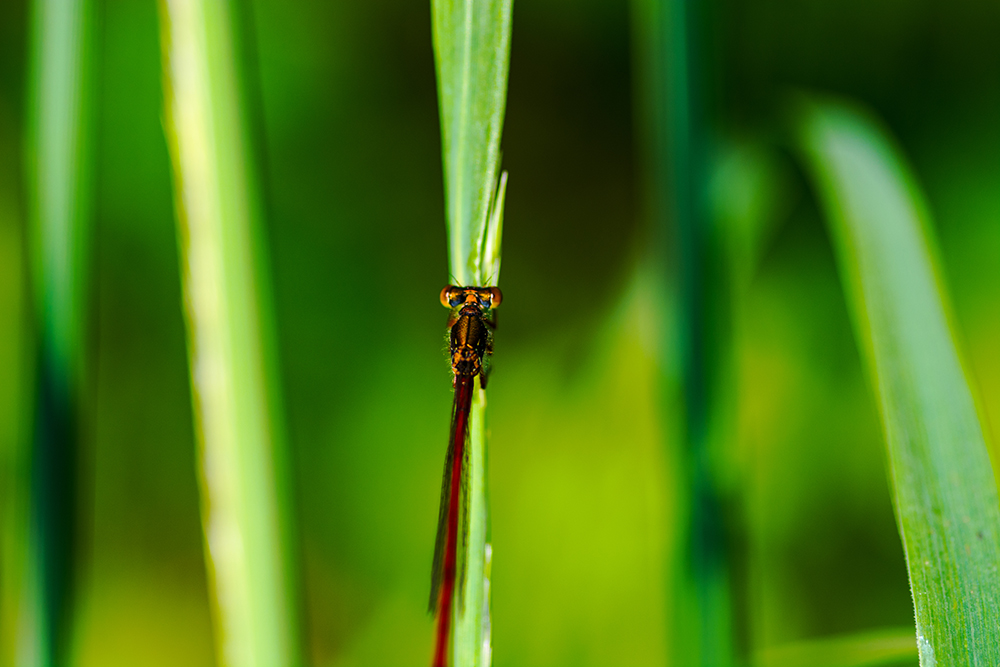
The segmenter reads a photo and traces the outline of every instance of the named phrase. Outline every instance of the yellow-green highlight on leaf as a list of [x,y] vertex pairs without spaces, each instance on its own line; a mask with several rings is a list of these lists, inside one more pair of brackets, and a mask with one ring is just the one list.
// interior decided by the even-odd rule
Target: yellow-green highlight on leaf
[[488,276],[483,274],[480,263],[485,234],[495,198],[502,204],[502,191],[496,197],[500,160],[500,141],[505,109],[511,33],[512,0],[432,0],[433,33],[442,139],[445,197],[449,244],[449,266],[454,282],[463,285],[483,285]]
[[193,400],[199,449],[202,515],[219,662],[234,667],[282,667],[301,662],[289,491],[284,484],[287,465],[273,355],[260,200],[240,86],[236,2],[209,0],[163,0],[161,7],[167,133],[172,156],[180,241]]
[[879,405],[897,521],[904,548],[916,615],[916,639],[922,667],[1000,664],[1000,503],[976,402],[954,332],[924,200],[902,155],[875,120],[847,104],[805,97],[794,105],[795,141],[826,214],[859,343]]

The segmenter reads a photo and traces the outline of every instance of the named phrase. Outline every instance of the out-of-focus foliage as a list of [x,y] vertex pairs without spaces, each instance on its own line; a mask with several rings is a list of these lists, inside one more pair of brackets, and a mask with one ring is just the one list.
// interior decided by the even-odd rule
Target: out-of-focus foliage
[[162,5],[160,33],[163,53],[164,125],[173,162],[173,177],[197,445],[206,567],[209,577],[218,661],[225,666],[290,667],[301,663],[298,566],[287,449],[276,367],[268,255],[263,233],[262,198],[251,128],[256,99],[246,91],[239,6],[233,3],[192,0],[172,0]]
[[828,637],[791,643],[761,651],[757,656],[757,664],[761,667],[797,667],[803,665],[811,665],[815,667],[869,667],[898,664],[902,661],[912,663],[917,651],[912,629],[906,628],[885,629],[850,635],[846,637]]
[[[85,331],[89,320],[88,295],[91,183],[91,83],[93,4],[87,0],[32,0],[31,9],[23,162],[26,235],[25,255],[30,288],[30,330],[35,334],[30,353],[22,354],[22,362],[35,381],[21,389],[29,418],[22,421],[26,437],[16,445],[8,494],[19,511],[12,515],[8,540],[22,546],[12,552],[7,587],[18,600],[17,629],[18,662],[42,665],[65,663],[70,653],[76,571],[77,466],[87,360]],[[22,326],[16,313],[10,313],[13,327]]]
[[[426,664],[433,630],[425,606],[451,393],[437,293],[447,280],[441,159],[429,3],[389,1],[252,0],[252,29],[264,106],[265,179],[283,385],[297,483],[309,656],[317,664]],[[663,504],[676,472],[662,461],[661,440],[674,426],[657,422],[653,376],[659,332],[671,326],[663,287],[653,285],[637,259],[646,241],[644,139],[635,133],[630,8],[624,0],[531,1],[516,6],[503,162],[512,173],[504,224],[504,297],[490,395],[494,662],[498,665],[658,665],[664,662],[662,552],[668,545],[673,510]],[[153,0],[101,1],[95,56],[95,184],[90,364],[79,502],[81,584],[74,647],[80,665],[210,664],[213,654],[198,512],[195,459],[168,155],[162,127],[157,11]],[[749,654],[792,643],[914,623],[904,559],[891,508],[875,401],[866,385],[826,231],[799,175],[790,167],[748,276],[744,305],[735,319],[736,440],[728,456],[743,501],[730,518],[741,541],[737,579],[741,645]],[[709,78],[723,138],[766,134],[778,95],[793,84],[858,98],[884,119],[913,163],[933,209],[956,319],[990,423],[1000,421],[1000,196],[999,6],[985,2],[734,0],[716,5]],[[0,175],[14,180],[0,189],[0,258],[20,258],[24,220],[20,176],[24,126],[26,12],[23,0],[0,3]],[[0,282],[0,341],[13,342],[23,280]],[[0,434],[14,433],[18,407],[4,403]],[[0,374],[7,382],[17,355],[3,353]]]

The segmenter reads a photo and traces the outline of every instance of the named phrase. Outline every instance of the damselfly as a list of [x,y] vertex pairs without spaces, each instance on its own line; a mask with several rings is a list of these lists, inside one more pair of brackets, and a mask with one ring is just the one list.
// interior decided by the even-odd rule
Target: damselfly
[[[440,293],[441,304],[452,310],[448,321],[449,337],[449,352],[453,375],[454,399],[449,440],[442,486],[437,535],[433,563],[429,610],[436,612],[437,622],[434,667],[446,667],[450,627],[456,581],[461,581],[464,575],[468,533],[468,503],[469,423],[475,376],[479,375],[481,387],[486,387],[493,348],[492,331],[496,326],[495,310],[501,303],[502,295],[497,287],[465,287],[448,285]],[[459,605],[462,596],[459,586]]]

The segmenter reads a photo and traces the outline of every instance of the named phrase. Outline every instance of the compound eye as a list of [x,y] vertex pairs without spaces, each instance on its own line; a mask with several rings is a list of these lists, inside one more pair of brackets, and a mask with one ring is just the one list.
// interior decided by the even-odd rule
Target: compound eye
[[500,289],[496,287],[489,288],[489,292],[491,301],[491,308],[495,308],[499,307],[502,301],[502,293]]
[[459,306],[463,300],[463,290],[457,286],[448,285],[443,288],[440,294],[440,301],[442,305],[448,308],[454,308]]

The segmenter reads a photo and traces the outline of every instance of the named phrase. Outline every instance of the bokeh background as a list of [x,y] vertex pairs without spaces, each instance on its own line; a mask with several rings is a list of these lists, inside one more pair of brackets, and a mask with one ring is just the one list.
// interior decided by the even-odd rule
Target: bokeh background
[[[720,146],[778,145],[768,226],[732,321],[733,434],[729,448],[742,649],[748,654],[788,642],[914,623],[902,551],[892,514],[876,407],[862,372],[827,235],[805,181],[774,139],[782,97],[794,87],[831,92],[860,101],[884,119],[912,163],[930,202],[961,337],[990,422],[1000,414],[1000,5],[978,0],[720,0],[712,5],[705,80]],[[515,10],[503,165],[509,170],[500,320],[490,395],[494,660],[497,665],[658,665],[666,661],[663,554],[674,538],[671,493],[676,426],[662,410],[658,368],[677,365],[660,351],[672,328],[671,288],[647,262],[653,231],[638,15],[625,0],[517,0]],[[258,66],[268,230],[286,427],[292,445],[310,661],[318,665],[408,665],[428,662],[433,631],[426,600],[451,395],[438,290],[448,281],[437,104],[428,2],[252,0],[251,37]],[[79,481],[74,660],[79,665],[209,665],[214,661],[197,494],[195,453],[169,159],[164,135],[158,14],[153,0],[98,0],[93,79],[94,151],[87,371]],[[27,329],[23,158],[28,10],[25,0],[0,2],[0,443],[7,463],[24,430]]]

